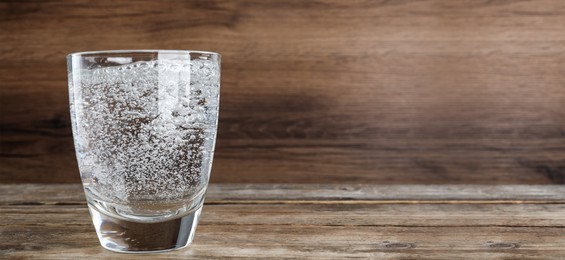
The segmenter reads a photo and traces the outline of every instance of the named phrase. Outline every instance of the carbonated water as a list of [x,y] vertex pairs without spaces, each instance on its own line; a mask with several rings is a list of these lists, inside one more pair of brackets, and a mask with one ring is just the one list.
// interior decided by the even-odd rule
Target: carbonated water
[[153,222],[182,215],[193,210],[201,204],[209,176],[213,156],[219,100],[219,65],[215,62],[204,58],[188,61],[172,61],[162,60],[137,62],[119,66],[88,68],[69,76],[71,92],[71,108],[73,120],[73,132],[81,175],[89,203],[105,213],[119,218],[149,222]]

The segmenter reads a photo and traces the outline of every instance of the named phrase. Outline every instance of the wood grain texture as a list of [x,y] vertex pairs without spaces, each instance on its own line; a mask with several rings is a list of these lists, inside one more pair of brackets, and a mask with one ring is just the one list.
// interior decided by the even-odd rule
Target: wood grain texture
[[227,182],[434,184],[565,184],[565,2],[560,0],[350,1],[325,0],[293,1],[286,0],[188,1],[52,1],[0,1],[0,148],[0,182],[78,182],[79,178],[72,145],[67,100],[65,54],[76,51],[111,49],[200,49],[217,51],[223,55],[220,124],[212,181]]
[[[267,190],[280,191],[281,185],[246,185],[222,184],[211,186],[206,203],[194,243],[187,249],[168,253],[147,255],[118,255],[102,249],[99,245],[84,203],[82,191],[78,185],[0,185],[0,258],[49,259],[110,259],[118,256],[122,259],[174,259],[192,257],[200,259],[235,258],[289,258],[312,259],[345,258],[412,259],[557,259],[565,257],[565,203],[553,201],[564,197],[561,186],[547,186],[543,193],[541,187],[515,186],[470,186],[465,189],[487,191],[480,195],[457,192],[461,186],[444,186],[437,192],[456,201],[481,199],[486,201],[500,197],[508,198],[515,194],[528,197],[537,203],[505,204],[434,204],[419,200],[418,194],[428,194],[430,186],[410,186],[413,204],[364,204],[366,200],[382,201],[407,199],[406,194],[400,192],[408,186],[397,186],[399,192],[382,197],[382,193],[369,191],[364,195],[351,195],[328,204],[325,197],[312,197],[316,186],[321,187],[318,194],[326,194],[330,191],[343,192],[358,190],[358,185],[283,185],[290,196],[280,195],[277,199],[288,203],[274,203]],[[24,191],[25,201],[15,196],[18,191]],[[239,200],[240,204],[234,205],[230,193]],[[306,204],[291,203],[297,201],[310,201]]]
[[[457,202],[468,203],[474,201],[480,202],[519,203],[523,201],[550,203],[562,203],[565,199],[565,186],[561,185],[425,185],[371,185],[349,184],[338,185],[334,184],[243,184],[223,183],[221,184],[210,184],[206,193],[207,203],[223,203],[244,204],[250,201],[273,203],[282,199],[286,202],[296,201],[301,202],[313,201],[317,203],[341,201],[338,203],[369,201],[384,202],[393,201],[397,203],[417,201],[438,202]],[[53,205],[63,202],[69,204],[86,204],[81,184],[51,184],[47,185],[29,184],[0,184],[0,205]]]

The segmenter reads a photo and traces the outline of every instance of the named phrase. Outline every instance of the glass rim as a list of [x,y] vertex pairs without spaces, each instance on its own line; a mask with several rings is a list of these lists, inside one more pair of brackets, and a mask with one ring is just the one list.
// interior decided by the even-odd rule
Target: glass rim
[[90,51],[74,52],[67,55],[67,58],[74,57],[78,57],[86,55],[107,54],[124,54],[131,53],[135,54],[135,53],[139,54],[150,53],[160,53],[183,54],[187,54],[212,55],[216,56],[221,57],[220,53],[208,51],[192,50],[168,50],[162,49],[164,50],[156,49],[132,49],[130,50],[108,50]]

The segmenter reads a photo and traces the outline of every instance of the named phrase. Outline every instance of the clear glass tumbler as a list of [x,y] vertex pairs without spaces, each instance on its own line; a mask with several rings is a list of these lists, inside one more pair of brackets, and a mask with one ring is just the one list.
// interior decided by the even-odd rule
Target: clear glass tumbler
[[194,236],[210,175],[216,137],[219,102],[220,74],[220,54],[200,51],[140,50],[73,53],[67,56],[71,116],[75,148],[81,177],[93,223],[102,246],[107,249],[119,252],[143,252],[164,251],[181,248],[190,244]]

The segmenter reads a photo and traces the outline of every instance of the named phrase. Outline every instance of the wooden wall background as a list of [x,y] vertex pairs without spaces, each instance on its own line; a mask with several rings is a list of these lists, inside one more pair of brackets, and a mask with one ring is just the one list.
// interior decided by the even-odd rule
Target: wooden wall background
[[565,184],[565,0],[389,0],[367,1],[312,0],[136,1],[11,1],[1,0],[0,5],[0,123],[1,131],[0,182],[79,182],[79,177],[72,144],[68,107],[65,55],[74,51],[116,49],[196,49],[217,51],[223,55],[221,114],[216,158],[212,178],[213,182],[429,183],[484,183]]

